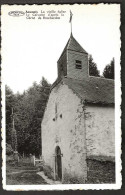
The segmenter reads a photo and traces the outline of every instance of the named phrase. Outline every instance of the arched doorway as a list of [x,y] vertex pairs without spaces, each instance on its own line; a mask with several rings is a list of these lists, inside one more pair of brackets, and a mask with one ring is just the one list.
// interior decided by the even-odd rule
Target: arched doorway
[[61,150],[59,146],[56,146],[55,153],[55,166],[56,180],[60,180],[61,182],[62,178],[62,161],[61,156],[62,158]]

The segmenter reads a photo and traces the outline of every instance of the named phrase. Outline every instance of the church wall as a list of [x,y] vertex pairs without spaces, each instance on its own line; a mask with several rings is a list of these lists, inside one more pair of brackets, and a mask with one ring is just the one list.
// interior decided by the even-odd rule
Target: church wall
[[115,151],[115,128],[114,126],[115,120],[114,116],[115,118],[114,108],[112,107],[96,106],[88,105],[86,108],[85,112],[86,120],[85,119],[86,127],[86,135],[87,153],[87,157],[90,158],[94,158],[98,160],[108,160],[114,161]]
[[[67,57],[68,57],[67,60],[68,58],[67,69],[67,76],[70,78],[78,79],[81,80],[86,77],[88,77],[89,73],[88,66],[88,54],[84,53],[75,52],[75,51],[68,50]],[[75,65],[75,61],[78,60],[82,61],[82,69],[76,69]]]
[[[52,173],[54,176],[55,150],[56,146],[60,147],[62,155],[62,161],[63,183],[76,182],[76,177],[78,183],[84,183],[87,176],[86,157],[85,141],[84,120],[83,114],[82,103],[80,99],[65,85],[60,84],[54,88],[51,92],[48,102],[47,106],[42,123],[42,153],[45,163],[52,169]],[[55,112],[55,105],[57,105],[57,115]]]
[[88,105],[85,110],[85,114],[86,134],[87,154],[87,179],[86,183],[115,183],[115,129],[114,124],[115,120],[114,115],[114,108],[112,107],[106,106]]
[[65,51],[62,57],[61,55],[61,57],[57,63],[58,63],[58,77],[62,77],[62,75],[66,76],[67,74],[67,55]]

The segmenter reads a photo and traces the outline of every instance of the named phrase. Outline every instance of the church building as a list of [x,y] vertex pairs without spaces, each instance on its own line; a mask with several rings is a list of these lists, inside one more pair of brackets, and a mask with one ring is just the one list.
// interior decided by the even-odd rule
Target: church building
[[90,183],[111,183],[115,182],[115,129],[114,84],[114,80],[100,77],[89,76],[88,54],[75,39],[71,33],[70,37],[57,63],[58,76],[55,82],[53,83],[41,125],[42,145],[42,155],[44,162],[44,168],[47,167],[52,178],[66,184],[71,183],[79,184]]

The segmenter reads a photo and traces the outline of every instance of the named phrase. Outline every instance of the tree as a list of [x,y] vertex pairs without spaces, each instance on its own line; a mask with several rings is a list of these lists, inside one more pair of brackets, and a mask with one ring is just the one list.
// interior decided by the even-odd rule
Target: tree
[[12,110],[12,116],[11,114],[12,120],[12,125],[11,138],[11,144],[13,151],[17,151],[17,135],[14,122],[14,116],[13,107]]
[[43,77],[39,84],[38,85],[35,81],[30,88],[22,94],[18,93],[14,95],[15,99],[14,110],[15,128],[17,133],[18,151],[19,153],[23,154],[23,151],[26,155],[27,154],[31,153],[37,155],[41,154],[41,123],[49,94],[50,92],[50,86],[51,86],[44,77]]
[[114,64],[115,66],[114,58],[113,58],[110,63],[111,64],[109,64],[104,68],[103,75],[105,78],[114,79]]
[[12,124],[12,120],[11,116],[12,112],[12,107],[14,107],[15,103],[15,97],[12,90],[11,90],[9,86],[6,85],[5,87],[6,101],[6,142],[9,144],[11,144],[11,138]]
[[[26,153],[24,154],[29,154],[31,153],[37,155],[41,154],[41,124],[49,94],[50,92],[50,88],[51,86],[43,76],[39,84],[38,85],[35,81],[30,88],[23,93],[21,95],[19,92],[15,94],[14,95],[12,91],[7,85],[6,88],[6,122],[7,130],[6,132],[7,142],[9,145],[10,143],[13,149],[13,142],[18,148],[18,152],[21,154]],[[14,130],[12,133],[12,108],[14,108],[14,121],[16,133]],[[15,132],[17,135],[17,143],[15,143]]]
[[93,58],[91,54],[89,57],[89,75],[92,76],[100,77],[99,71],[97,67],[97,65],[93,60]]

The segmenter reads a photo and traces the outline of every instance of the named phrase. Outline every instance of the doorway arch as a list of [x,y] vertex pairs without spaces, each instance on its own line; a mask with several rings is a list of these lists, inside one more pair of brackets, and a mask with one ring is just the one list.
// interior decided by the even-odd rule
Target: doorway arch
[[56,180],[57,180],[61,181],[62,179],[62,157],[61,150],[59,146],[56,146],[55,153],[55,166]]

